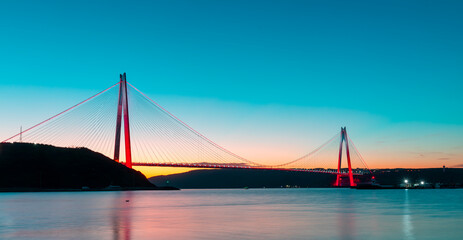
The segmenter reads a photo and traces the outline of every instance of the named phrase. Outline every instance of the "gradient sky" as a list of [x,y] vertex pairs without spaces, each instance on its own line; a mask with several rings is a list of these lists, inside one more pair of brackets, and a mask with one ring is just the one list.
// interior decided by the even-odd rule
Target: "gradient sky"
[[117,82],[119,73],[126,72],[128,81],[205,135],[235,152],[250,158],[264,159],[268,156],[296,157],[312,150],[338,132],[341,126],[346,126],[351,137],[371,167],[422,167],[463,166],[463,81],[463,1],[252,1],[81,1],[0,1],[0,108],[2,112],[0,135],[2,139],[17,132],[20,125],[30,126]]

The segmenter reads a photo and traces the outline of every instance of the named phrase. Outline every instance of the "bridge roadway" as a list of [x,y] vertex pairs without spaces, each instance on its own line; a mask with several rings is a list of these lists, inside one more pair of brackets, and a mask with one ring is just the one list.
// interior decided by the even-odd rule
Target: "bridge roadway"
[[[250,169],[267,170],[286,171],[301,172],[324,173],[337,175],[344,176],[349,176],[348,172],[341,172],[339,173],[335,170],[323,170],[315,169],[293,168],[269,167],[256,167],[244,165],[233,165],[205,163],[132,163],[133,166],[145,166],[168,167],[175,167],[198,168],[205,168],[228,169]],[[364,173],[357,173],[353,172],[353,176],[360,176]],[[125,162],[120,162],[123,164]]]

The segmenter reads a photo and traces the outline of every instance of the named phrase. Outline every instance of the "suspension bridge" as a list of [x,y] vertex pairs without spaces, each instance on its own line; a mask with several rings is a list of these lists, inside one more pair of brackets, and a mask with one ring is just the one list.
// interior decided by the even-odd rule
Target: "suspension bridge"
[[[53,145],[63,147],[85,147],[101,153],[130,168],[134,166],[201,168],[259,169],[266,170],[307,172],[333,174],[337,176],[334,186],[355,186],[359,176],[371,173],[366,163],[348,135],[345,126],[334,136],[314,150],[295,159],[271,165],[248,159],[231,151],[208,138],[178,118],[127,81],[125,73],[120,75],[119,81],[106,89],[49,118],[30,127],[2,141],[2,143],[20,141]],[[343,159],[347,161],[347,167],[342,167]]]

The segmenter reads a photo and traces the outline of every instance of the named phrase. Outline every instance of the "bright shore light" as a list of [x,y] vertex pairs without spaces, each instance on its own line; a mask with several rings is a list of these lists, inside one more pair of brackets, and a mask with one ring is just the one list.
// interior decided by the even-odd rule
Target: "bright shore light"
[[408,180],[406,179],[403,181],[406,183],[408,183]]

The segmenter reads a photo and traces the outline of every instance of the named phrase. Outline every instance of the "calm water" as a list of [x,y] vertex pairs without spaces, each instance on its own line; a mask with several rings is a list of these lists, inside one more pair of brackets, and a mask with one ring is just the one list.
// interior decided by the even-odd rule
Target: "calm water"
[[362,191],[347,189],[253,189],[245,190],[206,190],[158,191],[61,193],[0,193],[0,239],[370,239],[463,239],[463,190],[366,190]]

